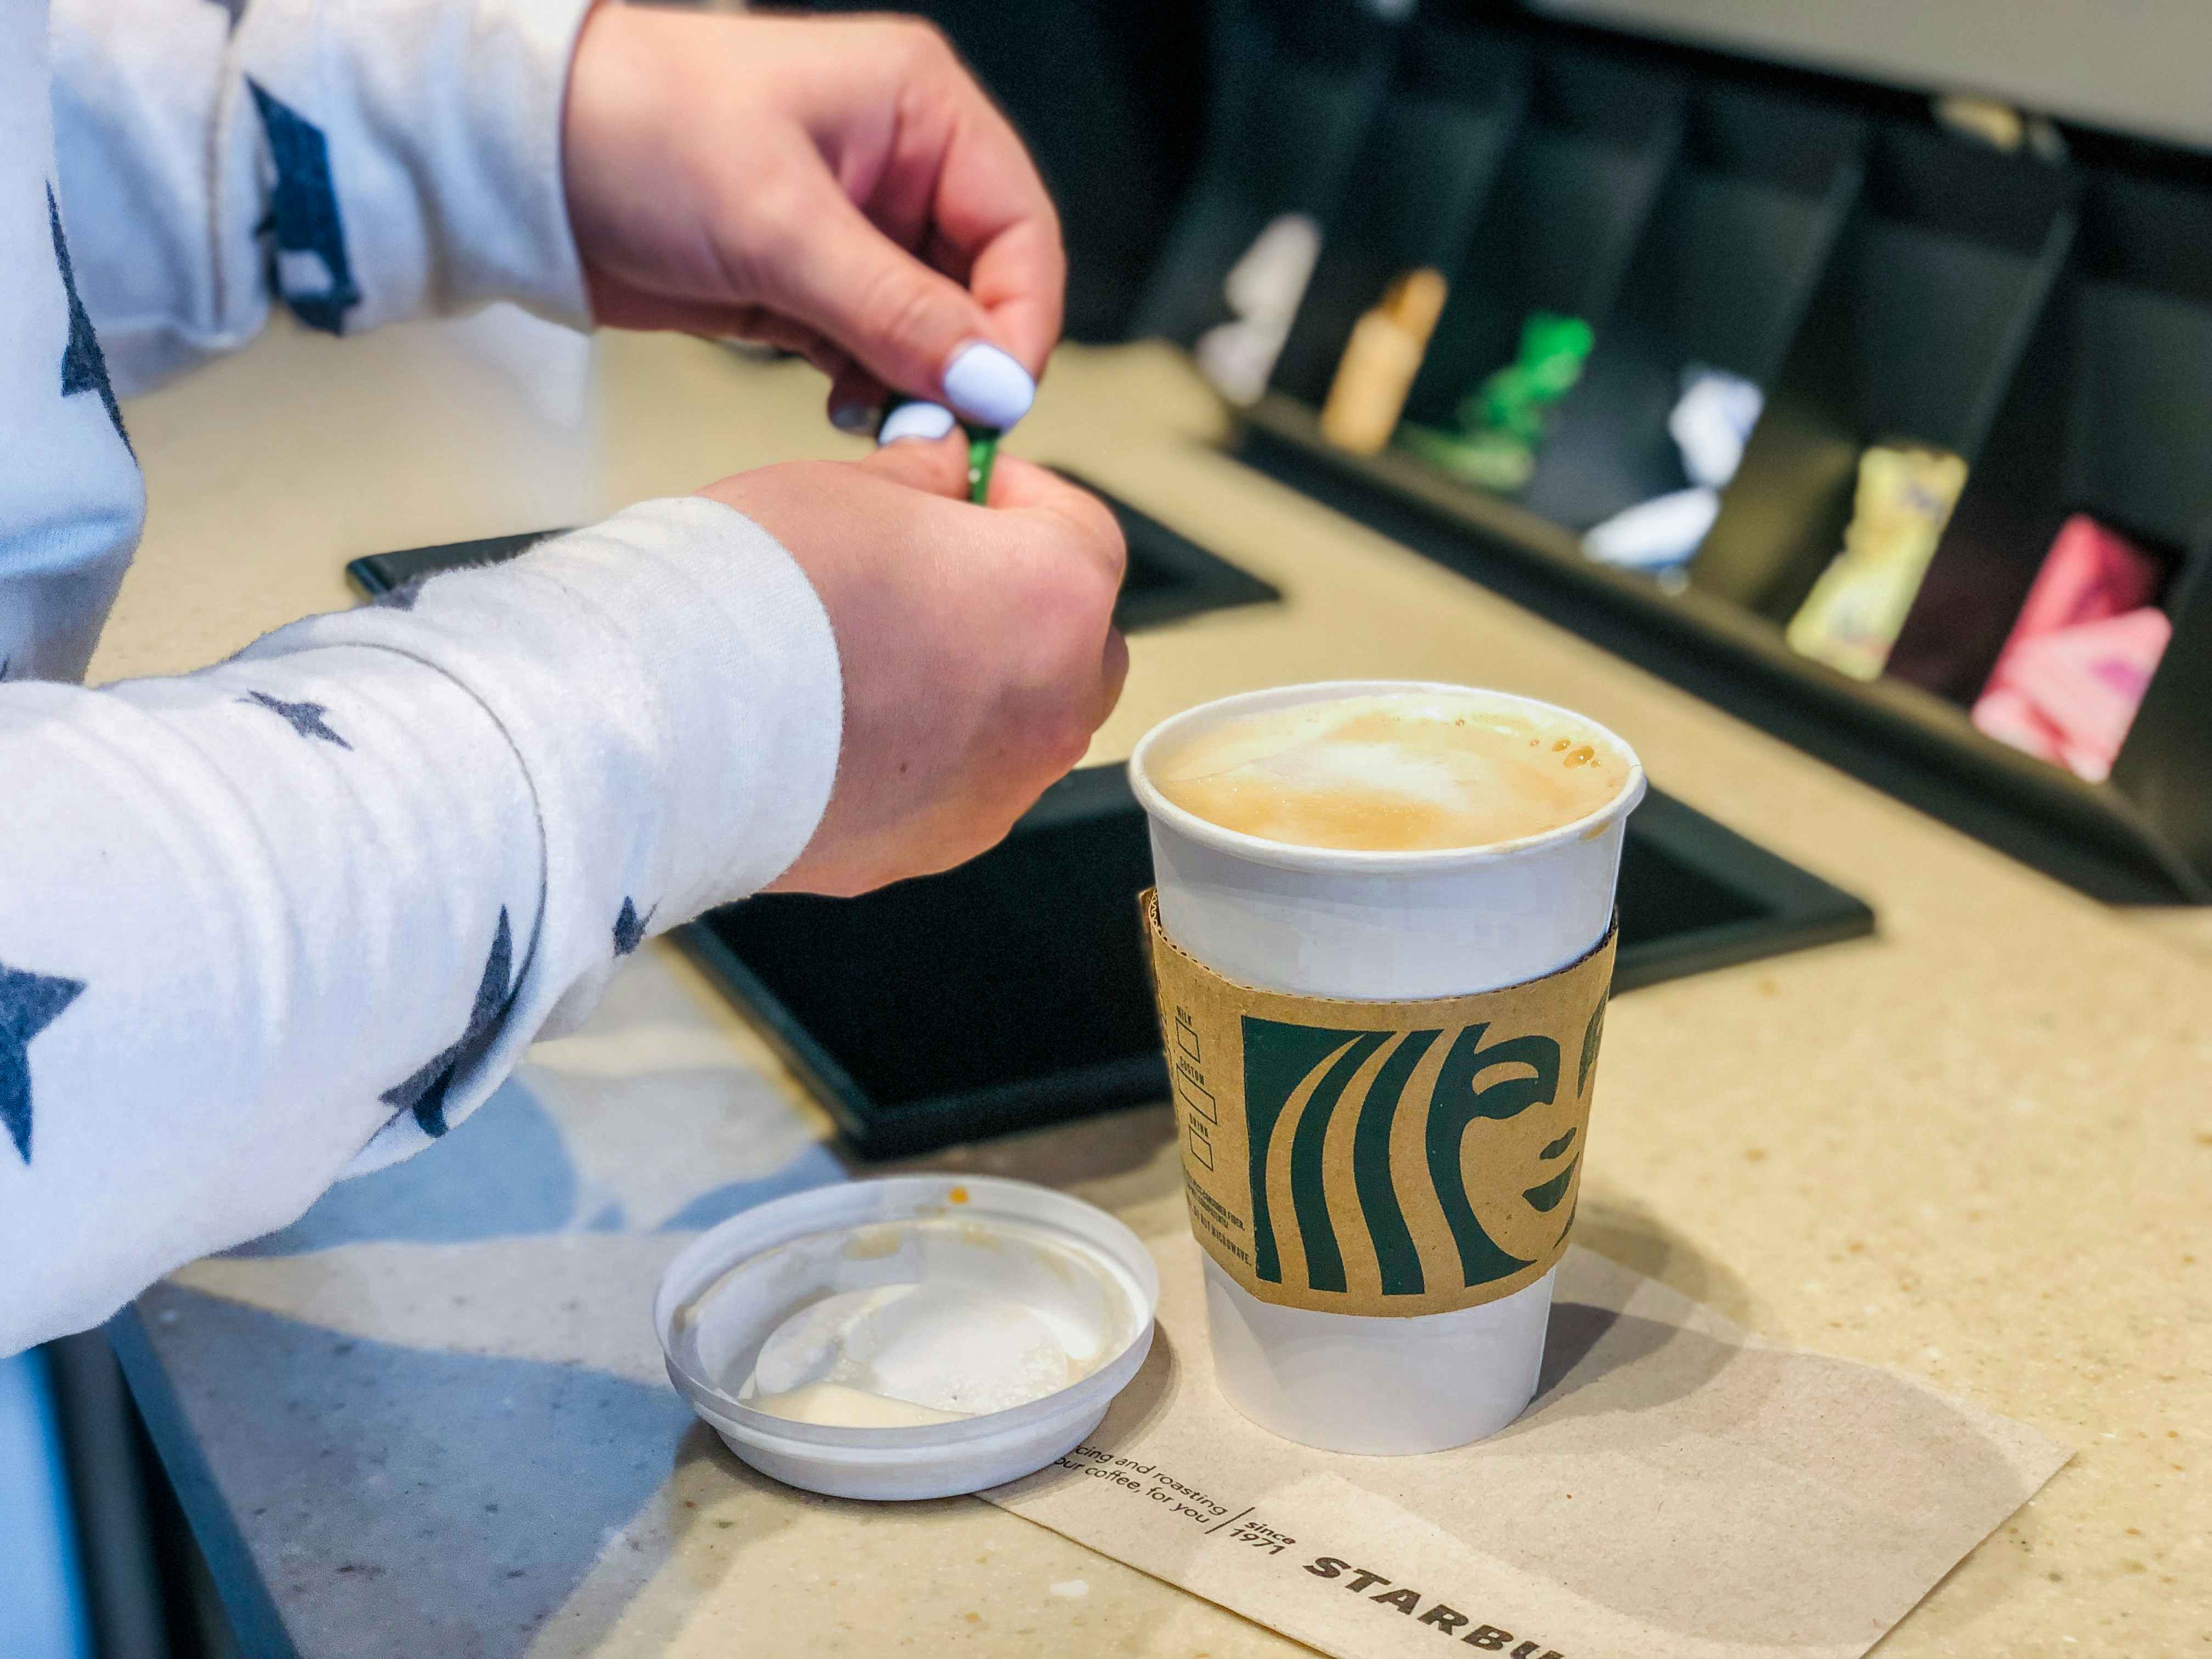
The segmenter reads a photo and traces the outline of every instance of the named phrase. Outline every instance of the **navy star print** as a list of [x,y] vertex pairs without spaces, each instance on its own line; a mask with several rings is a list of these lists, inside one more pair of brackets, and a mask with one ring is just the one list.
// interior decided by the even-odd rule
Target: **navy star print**
[[324,740],[349,750],[351,745],[322,720],[327,706],[311,702],[288,702],[257,690],[238,701],[258,705],[279,715],[302,738]]
[[[249,77],[246,81],[268,138],[276,175],[268,213],[260,228],[272,233],[275,252],[273,283],[289,308],[307,325],[333,334],[343,333],[344,313],[363,297],[352,276],[324,133]],[[320,262],[313,288],[284,279],[286,254]]]
[[381,1095],[380,1100],[399,1110],[411,1110],[425,1133],[434,1138],[447,1133],[445,1103],[453,1080],[466,1062],[476,1056],[497,1026],[511,1002],[514,988],[509,987],[513,950],[508,912],[501,907],[494,940],[463,1036],[401,1083]]
[[61,393],[64,398],[88,391],[96,391],[117,433],[128,450],[131,447],[110,381],[103,354],[88,313],[81,300],[74,279],[73,269],[53,190],[48,185],[46,196],[52,243],[67,301],[70,330],[61,363]]
[[634,952],[643,940],[653,914],[657,912],[657,904],[641,919],[631,898],[626,896],[613,927],[614,951],[617,957]]
[[82,981],[17,970],[0,963],[0,1120],[24,1164],[31,1162],[32,1098],[27,1050],[29,1043],[69,1006],[85,988]]

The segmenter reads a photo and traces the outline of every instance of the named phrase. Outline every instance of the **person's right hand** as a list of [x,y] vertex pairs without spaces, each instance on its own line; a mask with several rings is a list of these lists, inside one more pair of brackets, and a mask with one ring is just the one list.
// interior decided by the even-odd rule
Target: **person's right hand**
[[833,623],[844,678],[844,722],[839,768],[829,806],[811,840],[774,890],[847,895],[957,865],[994,845],[1043,789],[1075,765],[1117,700],[1128,664],[1126,646],[1111,622],[1126,556],[1119,526],[1103,503],[1038,467],[1007,456],[996,461],[988,507],[966,503],[966,441],[957,433],[939,442],[895,442],[860,463],[800,462],[731,476],[700,493],[742,512],[777,538],[808,574]]

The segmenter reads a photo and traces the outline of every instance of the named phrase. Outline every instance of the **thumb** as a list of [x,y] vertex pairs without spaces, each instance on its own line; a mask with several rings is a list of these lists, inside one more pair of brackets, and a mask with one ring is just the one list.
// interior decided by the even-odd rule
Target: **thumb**
[[827,336],[887,386],[948,404],[971,422],[1003,428],[1018,422],[1035,398],[1035,380],[1030,371],[992,340],[995,330],[975,295],[885,236],[824,173],[823,189],[809,197],[809,210],[817,219],[803,239],[806,258],[781,262],[763,272],[763,300],[769,307]]
[[864,471],[909,489],[963,501],[969,491],[967,440],[957,427],[945,437],[935,441],[904,440],[887,444],[855,465]]

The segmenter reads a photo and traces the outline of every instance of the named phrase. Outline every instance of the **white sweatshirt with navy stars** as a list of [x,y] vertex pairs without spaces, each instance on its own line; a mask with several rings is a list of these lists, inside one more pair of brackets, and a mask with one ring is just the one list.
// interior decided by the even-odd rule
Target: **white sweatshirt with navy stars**
[[294,1219],[332,1182],[425,1148],[493,1090],[534,1036],[588,1009],[616,958],[655,932],[771,881],[804,848],[829,797],[842,730],[841,675],[828,618],[799,567],[765,532],[700,499],[647,502],[499,568],[443,575],[387,605],[299,623],[195,675],[84,689],[79,682],[141,529],[144,495],[115,396],[246,343],[280,303],[308,325],[351,334],[391,319],[509,299],[581,327],[588,319],[558,166],[562,96],[583,0],[0,0],[0,1354],[102,1320],[161,1273]]

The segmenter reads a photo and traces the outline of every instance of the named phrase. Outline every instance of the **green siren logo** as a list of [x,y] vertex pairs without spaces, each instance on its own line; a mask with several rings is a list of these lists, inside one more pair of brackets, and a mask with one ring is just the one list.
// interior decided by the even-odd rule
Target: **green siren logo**
[[1547,1035],[1495,1036],[1488,1024],[1400,1032],[1329,1029],[1243,1016],[1243,1076],[1249,1147],[1253,1269],[1258,1279],[1323,1291],[1357,1290],[1404,1296],[1503,1280],[1544,1259],[1564,1238],[1574,1206],[1559,1214],[1573,1182],[1605,1006],[1593,1012],[1563,1102],[1561,1045]]

